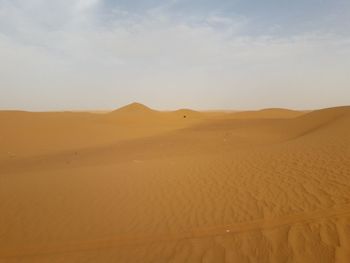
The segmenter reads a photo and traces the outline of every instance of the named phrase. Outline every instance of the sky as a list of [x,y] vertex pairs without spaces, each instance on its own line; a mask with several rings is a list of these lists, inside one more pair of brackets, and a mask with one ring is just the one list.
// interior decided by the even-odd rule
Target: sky
[[342,0],[147,0],[0,0],[0,109],[16,109],[36,111],[57,110],[112,109],[137,101],[156,109],[192,108],[197,109],[233,109],[238,110],[280,107],[298,109],[311,109],[350,104],[350,1]]

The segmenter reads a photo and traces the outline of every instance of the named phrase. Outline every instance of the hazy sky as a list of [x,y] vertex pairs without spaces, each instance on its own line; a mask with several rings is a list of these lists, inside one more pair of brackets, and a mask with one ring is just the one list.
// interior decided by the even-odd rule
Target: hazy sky
[[0,109],[48,110],[75,109],[112,109],[137,100],[157,109],[170,109],[186,107],[197,109],[229,108],[234,109],[252,109],[269,107],[314,108],[350,104],[350,0],[342,0],[171,0],[118,0],[0,0]]

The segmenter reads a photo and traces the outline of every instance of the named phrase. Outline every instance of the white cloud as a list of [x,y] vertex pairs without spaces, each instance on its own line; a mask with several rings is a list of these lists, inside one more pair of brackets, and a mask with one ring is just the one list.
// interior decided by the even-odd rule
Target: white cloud
[[80,10],[84,10],[88,9],[93,8],[101,1],[99,0],[78,0],[76,5],[79,11]]
[[[141,15],[118,9],[108,13],[97,12],[100,2],[95,0],[53,1],[15,0],[11,1],[0,1],[0,94],[0,104],[3,108],[20,106],[32,109],[106,107],[138,100],[160,107],[225,107],[240,108],[281,106],[290,107],[309,107],[349,103],[344,95],[349,94],[347,90],[349,79],[346,69],[350,67],[350,50],[348,38],[331,35],[309,34],[287,37],[265,36],[248,36],[243,34],[244,28],[249,21],[245,18],[231,18],[214,14],[205,19],[192,17],[188,19],[171,16],[161,8]],[[313,97],[315,92],[333,90],[331,94],[322,99]]]

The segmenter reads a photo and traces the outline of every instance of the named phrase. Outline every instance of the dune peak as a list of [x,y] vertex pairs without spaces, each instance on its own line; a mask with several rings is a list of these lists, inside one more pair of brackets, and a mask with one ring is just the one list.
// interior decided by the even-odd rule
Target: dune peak
[[148,112],[152,112],[155,111],[148,107],[143,104],[137,102],[133,102],[118,109],[113,112],[117,112]]

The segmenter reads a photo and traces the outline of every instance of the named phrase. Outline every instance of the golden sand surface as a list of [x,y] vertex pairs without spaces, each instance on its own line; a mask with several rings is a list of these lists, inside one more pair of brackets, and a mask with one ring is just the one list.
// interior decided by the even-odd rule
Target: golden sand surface
[[155,111],[141,104],[134,103],[103,115],[85,112],[53,112],[39,113],[15,111],[0,111],[0,262],[4,263],[113,262],[204,262],[343,262],[350,263],[350,107],[346,106],[303,112],[281,109],[241,112],[199,112],[186,109],[169,112]]

